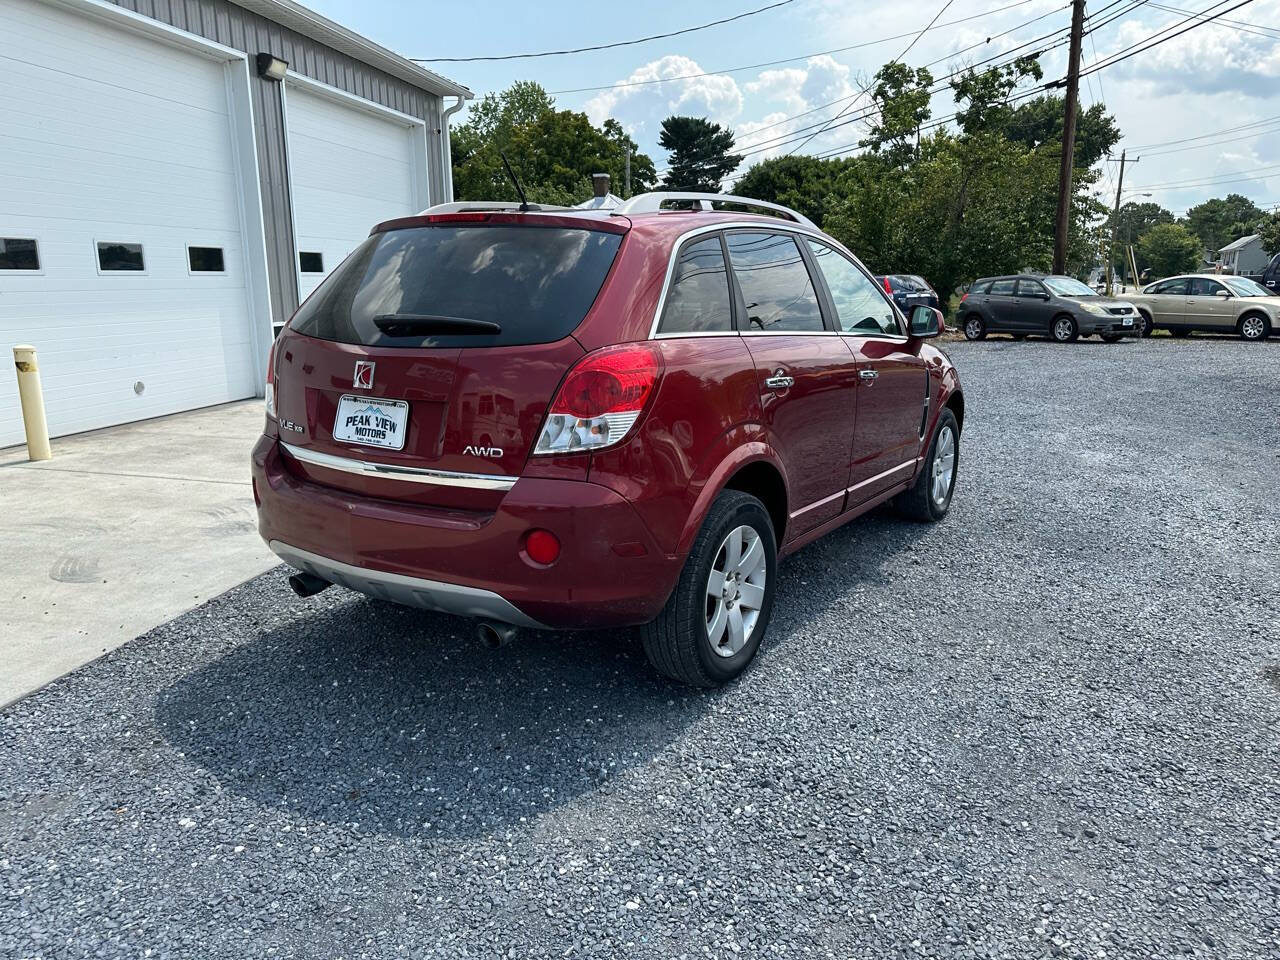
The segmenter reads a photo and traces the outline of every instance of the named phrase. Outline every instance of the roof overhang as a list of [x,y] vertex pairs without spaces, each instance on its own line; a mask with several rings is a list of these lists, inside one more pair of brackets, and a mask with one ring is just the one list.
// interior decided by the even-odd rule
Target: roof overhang
[[455,96],[467,99],[473,98],[472,90],[422,67],[376,43],[292,0],[231,0],[236,4],[408,83],[439,96]]

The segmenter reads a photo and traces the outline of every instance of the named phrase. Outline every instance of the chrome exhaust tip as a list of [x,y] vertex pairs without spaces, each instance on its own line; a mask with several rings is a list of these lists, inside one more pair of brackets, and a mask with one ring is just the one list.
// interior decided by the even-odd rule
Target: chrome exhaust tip
[[510,643],[518,634],[518,628],[512,625],[493,621],[480,621],[477,625],[476,632],[478,638],[485,647],[492,650],[498,649]]
[[312,596],[331,586],[331,582],[309,573],[301,572],[290,575],[287,582],[298,597],[305,598]]

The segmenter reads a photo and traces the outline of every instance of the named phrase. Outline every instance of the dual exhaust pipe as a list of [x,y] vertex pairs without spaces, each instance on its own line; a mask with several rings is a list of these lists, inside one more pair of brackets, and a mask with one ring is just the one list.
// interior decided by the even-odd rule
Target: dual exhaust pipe
[[[476,636],[487,649],[496,650],[505,646],[514,640],[519,634],[518,628],[512,625],[495,621],[481,620],[476,625]],[[333,585],[330,581],[306,572],[298,572],[289,576],[288,581],[290,587],[299,598],[311,597]]]

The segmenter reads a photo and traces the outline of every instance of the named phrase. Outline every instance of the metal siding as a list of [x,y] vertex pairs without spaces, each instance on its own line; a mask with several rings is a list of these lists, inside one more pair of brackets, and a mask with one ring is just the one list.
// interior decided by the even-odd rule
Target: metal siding
[[[251,73],[255,54],[263,51],[288,61],[293,71],[389,108],[424,120],[427,124],[429,188],[432,199],[444,197],[441,163],[440,98],[226,0],[110,0],[119,6],[249,54]],[[259,78],[252,76],[256,136],[268,255],[272,319],[281,323],[296,309],[298,297],[289,191],[285,163],[286,140],[279,83]]]

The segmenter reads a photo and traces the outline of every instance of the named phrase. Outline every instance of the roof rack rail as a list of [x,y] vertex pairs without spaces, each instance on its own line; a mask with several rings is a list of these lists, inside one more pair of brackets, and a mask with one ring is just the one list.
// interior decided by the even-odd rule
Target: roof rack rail
[[[519,211],[521,204],[515,201],[455,201],[435,205],[421,211],[419,215],[445,214],[464,212],[500,212]],[[529,212],[564,211],[574,209],[566,206],[536,204],[531,203],[526,206]]]
[[759,209],[783,216],[799,224],[818,229],[809,219],[791,208],[778,204],[735,195],[674,191],[659,191],[636,195],[611,212],[615,215],[661,212],[664,204],[674,201],[692,201],[694,210],[713,211],[716,203]]

